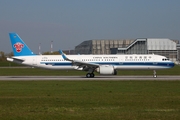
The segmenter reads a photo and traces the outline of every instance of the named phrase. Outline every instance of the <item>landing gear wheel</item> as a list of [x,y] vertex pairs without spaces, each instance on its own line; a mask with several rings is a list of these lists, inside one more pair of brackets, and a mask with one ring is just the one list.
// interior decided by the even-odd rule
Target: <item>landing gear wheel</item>
[[90,78],[91,74],[90,76],[90,73],[87,73],[86,76],[88,78]]
[[86,76],[88,78],[93,78],[95,76],[94,73],[87,73]]
[[91,73],[90,76],[92,78],[94,78],[95,74],[94,76],[94,73]]
[[152,76],[155,78],[157,78],[157,75]]

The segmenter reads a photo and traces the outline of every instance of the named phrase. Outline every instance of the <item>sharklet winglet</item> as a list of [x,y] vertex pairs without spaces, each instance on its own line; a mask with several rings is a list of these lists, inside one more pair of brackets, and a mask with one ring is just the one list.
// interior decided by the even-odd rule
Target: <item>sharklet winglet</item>
[[60,51],[59,49],[60,54],[62,55],[63,59],[69,61],[73,61],[68,58],[66,56],[61,49]]

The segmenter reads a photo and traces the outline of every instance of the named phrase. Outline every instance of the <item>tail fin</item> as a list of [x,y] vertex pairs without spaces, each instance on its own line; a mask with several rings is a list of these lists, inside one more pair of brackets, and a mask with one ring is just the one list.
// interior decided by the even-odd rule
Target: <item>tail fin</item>
[[35,55],[24,42],[18,35],[19,34],[13,33],[9,33],[10,38],[13,51],[15,57],[16,56],[26,56]]

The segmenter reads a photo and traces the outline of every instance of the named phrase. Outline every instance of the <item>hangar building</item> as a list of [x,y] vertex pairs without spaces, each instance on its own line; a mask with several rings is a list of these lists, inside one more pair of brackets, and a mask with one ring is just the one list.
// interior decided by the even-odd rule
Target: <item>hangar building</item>
[[83,42],[75,47],[75,53],[78,54],[78,53],[81,54],[157,54],[165,56],[174,61],[179,61],[180,59],[180,45],[178,40],[172,40],[164,38],[139,38],[139,39],[132,40],[134,39],[124,40],[88,40]]

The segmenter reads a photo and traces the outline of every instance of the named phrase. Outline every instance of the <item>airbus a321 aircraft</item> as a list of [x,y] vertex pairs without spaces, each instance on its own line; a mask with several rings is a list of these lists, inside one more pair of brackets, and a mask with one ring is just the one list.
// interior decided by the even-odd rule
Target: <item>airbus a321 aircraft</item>
[[123,70],[127,69],[132,70],[141,70],[139,69],[148,70],[154,70],[153,77],[157,77],[156,72],[155,70],[159,69],[163,69],[170,68],[174,67],[174,63],[167,58],[163,56],[151,54],[147,54],[141,55],[143,54],[123,55],[112,54],[110,55],[66,55],[60,50],[61,55],[38,55],[34,54],[19,36],[15,33],[9,33],[10,38],[14,55],[13,57],[9,58],[7,58],[7,60],[13,62],[30,66],[48,69],[65,70],[74,70],[72,69],[78,70],[87,71],[86,77],[88,78],[92,78],[95,76],[94,73],[95,71],[100,73],[102,75],[115,75],[117,74],[117,70]]

